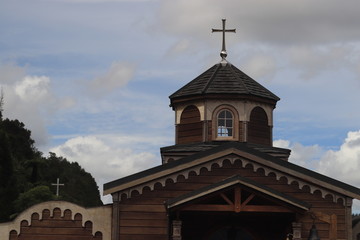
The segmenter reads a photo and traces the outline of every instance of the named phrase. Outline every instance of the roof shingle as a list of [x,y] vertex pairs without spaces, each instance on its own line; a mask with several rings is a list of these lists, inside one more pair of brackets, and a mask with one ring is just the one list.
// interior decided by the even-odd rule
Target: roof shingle
[[192,96],[211,94],[226,94],[247,95],[251,95],[277,101],[281,99],[260,84],[230,63],[218,63],[206,71],[184,86],[174,93],[168,97],[171,99]]

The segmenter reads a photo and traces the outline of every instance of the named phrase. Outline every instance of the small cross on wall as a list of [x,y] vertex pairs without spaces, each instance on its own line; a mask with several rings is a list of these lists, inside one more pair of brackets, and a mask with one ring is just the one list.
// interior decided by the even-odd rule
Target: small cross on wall
[[59,178],[57,178],[57,183],[54,183],[50,185],[56,186],[56,195],[58,198],[59,194],[59,188],[60,186],[64,186],[64,184],[59,183]]

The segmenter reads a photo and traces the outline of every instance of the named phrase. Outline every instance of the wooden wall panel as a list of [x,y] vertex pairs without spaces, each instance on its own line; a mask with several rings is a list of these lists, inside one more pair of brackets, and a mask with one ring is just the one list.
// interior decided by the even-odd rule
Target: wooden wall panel
[[183,124],[179,124],[176,129],[177,129],[177,143],[180,144],[196,142],[202,142],[203,138],[203,123],[201,122],[196,122],[198,123]]
[[239,132],[239,140],[240,142],[244,142],[245,140],[244,126],[244,122],[240,121],[239,122],[238,126]]
[[257,107],[252,110],[250,117],[250,121],[248,124],[248,142],[253,143],[267,145],[272,145],[271,132],[271,128],[268,123],[268,119],[266,114],[264,110],[259,107]]
[[180,120],[180,124],[177,125],[176,130],[177,131],[176,136],[176,143],[178,144],[182,144],[196,142],[202,142],[203,140],[203,122],[201,121],[200,114],[199,110],[194,106],[190,106],[186,107],[181,116]]
[[197,122],[201,121],[200,120],[200,113],[196,106],[195,106],[192,105],[185,108],[181,115],[180,122],[182,124],[187,124]]

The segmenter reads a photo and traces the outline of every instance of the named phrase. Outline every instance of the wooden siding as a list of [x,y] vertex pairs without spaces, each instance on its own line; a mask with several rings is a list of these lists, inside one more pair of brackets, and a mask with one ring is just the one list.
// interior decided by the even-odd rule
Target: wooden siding
[[244,123],[243,121],[239,121],[238,127],[239,135],[239,140],[240,142],[244,142],[245,140],[244,124]]
[[212,122],[210,119],[207,124],[207,139],[205,140],[209,141],[212,141],[213,138],[212,133]]
[[200,119],[200,113],[198,109],[194,106],[190,106],[186,107],[181,116],[180,122],[181,123],[177,125],[176,130],[177,131],[176,135],[177,137],[176,142],[177,144],[181,144],[197,142],[202,142],[203,140],[203,123]]
[[[167,200],[215,183],[237,174],[267,186],[275,190],[309,203],[312,205],[311,212],[326,215],[337,215],[336,233],[338,239],[345,239],[345,207],[340,203],[334,203],[331,199],[327,198],[323,199],[318,192],[311,194],[309,189],[305,188],[301,190],[296,184],[288,185],[285,179],[276,180],[274,175],[265,176],[264,172],[261,168],[256,172],[253,171],[252,166],[248,165],[244,169],[237,160],[233,165],[226,161],[223,167],[213,166],[212,171],[202,170],[199,176],[192,172],[187,179],[179,175],[177,183],[168,180],[164,187],[156,185],[154,191],[146,190],[141,194],[134,194],[130,199],[123,199],[120,205],[120,240],[161,239],[168,239],[169,233],[167,212],[164,203]],[[303,222],[302,232],[303,238],[307,239],[313,220],[310,215],[301,213],[294,214],[284,213],[268,213],[264,215],[260,213],[254,214],[242,212],[237,214],[233,213],[195,212],[183,212],[179,211],[179,217],[183,222],[183,232],[184,240],[195,239],[203,239],[204,235],[210,234],[209,229],[217,229],[232,220],[242,222],[246,219],[253,223],[248,228],[255,232],[263,231],[264,233],[269,235],[273,234],[273,238],[280,237],[291,231],[291,223],[294,221]],[[317,218],[315,222],[322,240],[329,239],[330,224],[323,221]],[[174,212],[170,212],[169,221],[175,219],[177,214]],[[279,235],[276,237],[271,229],[278,229]],[[265,236],[257,236],[260,238]]]
[[267,145],[271,146],[272,145],[271,132],[271,128],[268,124],[268,119],[266,114],[264,110],[260,107],[255,107],[252,111],[250,117],[250,121],[248,125],[248,142],[253,143]]

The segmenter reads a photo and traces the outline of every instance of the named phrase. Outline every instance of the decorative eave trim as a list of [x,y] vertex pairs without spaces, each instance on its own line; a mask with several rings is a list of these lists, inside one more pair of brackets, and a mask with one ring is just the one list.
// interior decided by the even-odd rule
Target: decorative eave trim
[[274,109],[276,106],[277,100],[270,99],[265,97],[255,96],[257,95],[243,94],[236,94],[214,93],[209,93],[207,94],[196,94],[179,97],[170,98],[170,105],[173,109],[174,110],[175,105],[179,104],[183,104],[190,103],[194,101],[210,99],[228,99],[226,100],[232,99],[242,101],[253,100],[251,101],[259,102],[271,105]]
[[[276,179],[278,180],[282,177],[286,177],[288,180],[288,184],[291,184],[293,182],[298,182],[302,187],[305,185],[309,185],[310,189],[315,189],[310,187],[310,186],[307,182],[312,183],[311,185],[319,185],[323,188],[326,188],[336,192],[350,197],[359,199],[360,196],[349,191],[345,189],[329,183],[325,181],[320,180],[303,173],[281,165],[275,163],[242,151],[235,149],[234,153],[249,159],[254,160],[258,163],[260,163],[267,167],[270,171],[275,173],[278,172]],[[257,166],[256,169],[263,166]],[[299,178],[305,181],[298,180]],[[311,191],[312,194],[315,190]],[[280,171],[274,171],[275,169]]]
[[[200,170],[204,168],[211,172],[214,165],[222,167],[225,160],[229,160],[233,165],[235,161],[240,160],[243,168],[249,164],[253,167],[254,172],[263,169],[266,177],[271,173],[275,174],[277,181],[284,177],[288,184],[297,183],[300,190],[307,186],[312,194],[316,191],[320,192],[322,197],[331,196],[333,202],[338,202],[339,198],[346,205],[346,197],[360,199],[360,190],[351,186],[298,166],[281,160],[276,159],[266,154],[259,154],[260,156],[239,149],[235,147],[230,147],[218,152],[214,151],[210,154],[201,154],[197,158],[192,158],[188,161],[178,160],[179,162],[174,164],[174,166],[163,169],[164,165],[148,170],[150,172],[145,174],[146,170],[135,177],[133,174],[134,180],[128,179],[122,179],[124,181],[113,187],[104,188],[104,195],[111,194],[120,196],[124,194],[130,198],[133,192],[137,192],[141,194],[146,187],[153,191],[156,184],[166,185],[166,181],[170,180],[176,183],[179,176],[183,176],[186,180],[190,173],[200,174]],[[342,185],[356,189],[353,191],[342,188]],[[335,181],[339,187],[331,183],[331,181]],[[323,176],[323,180],[319,179],[319,176]],[[310,175],[318,176],[317,178]],[[116,181],[112,184],[115,185]],[[261,157],[263,155],[267,157]],[[272,160],[267,159],[272,158]],[[138,176],[143,174],[143,176]]]
[[[126,189],[132,187],[143,184],[147,182],[152,182],[166,176],[170,176],[174,174],[175,173],[179,173],[178,175],[182,175],[181,172],[185,172],[183,171],[196,166],[200,165],[211,160],[233,153],[233,149],[227,149],[227,150],[220,152],[201,158],[195,160],[188,163],[181,164],[172,168],[166,169],[162,171],[157,172],[153,174],[150,174],[141,178],[122,184],[119,185],[115,187],[107,189],[104,189],[104,195],[109,194]],[[190,170],[194,171],[194,168]]]

